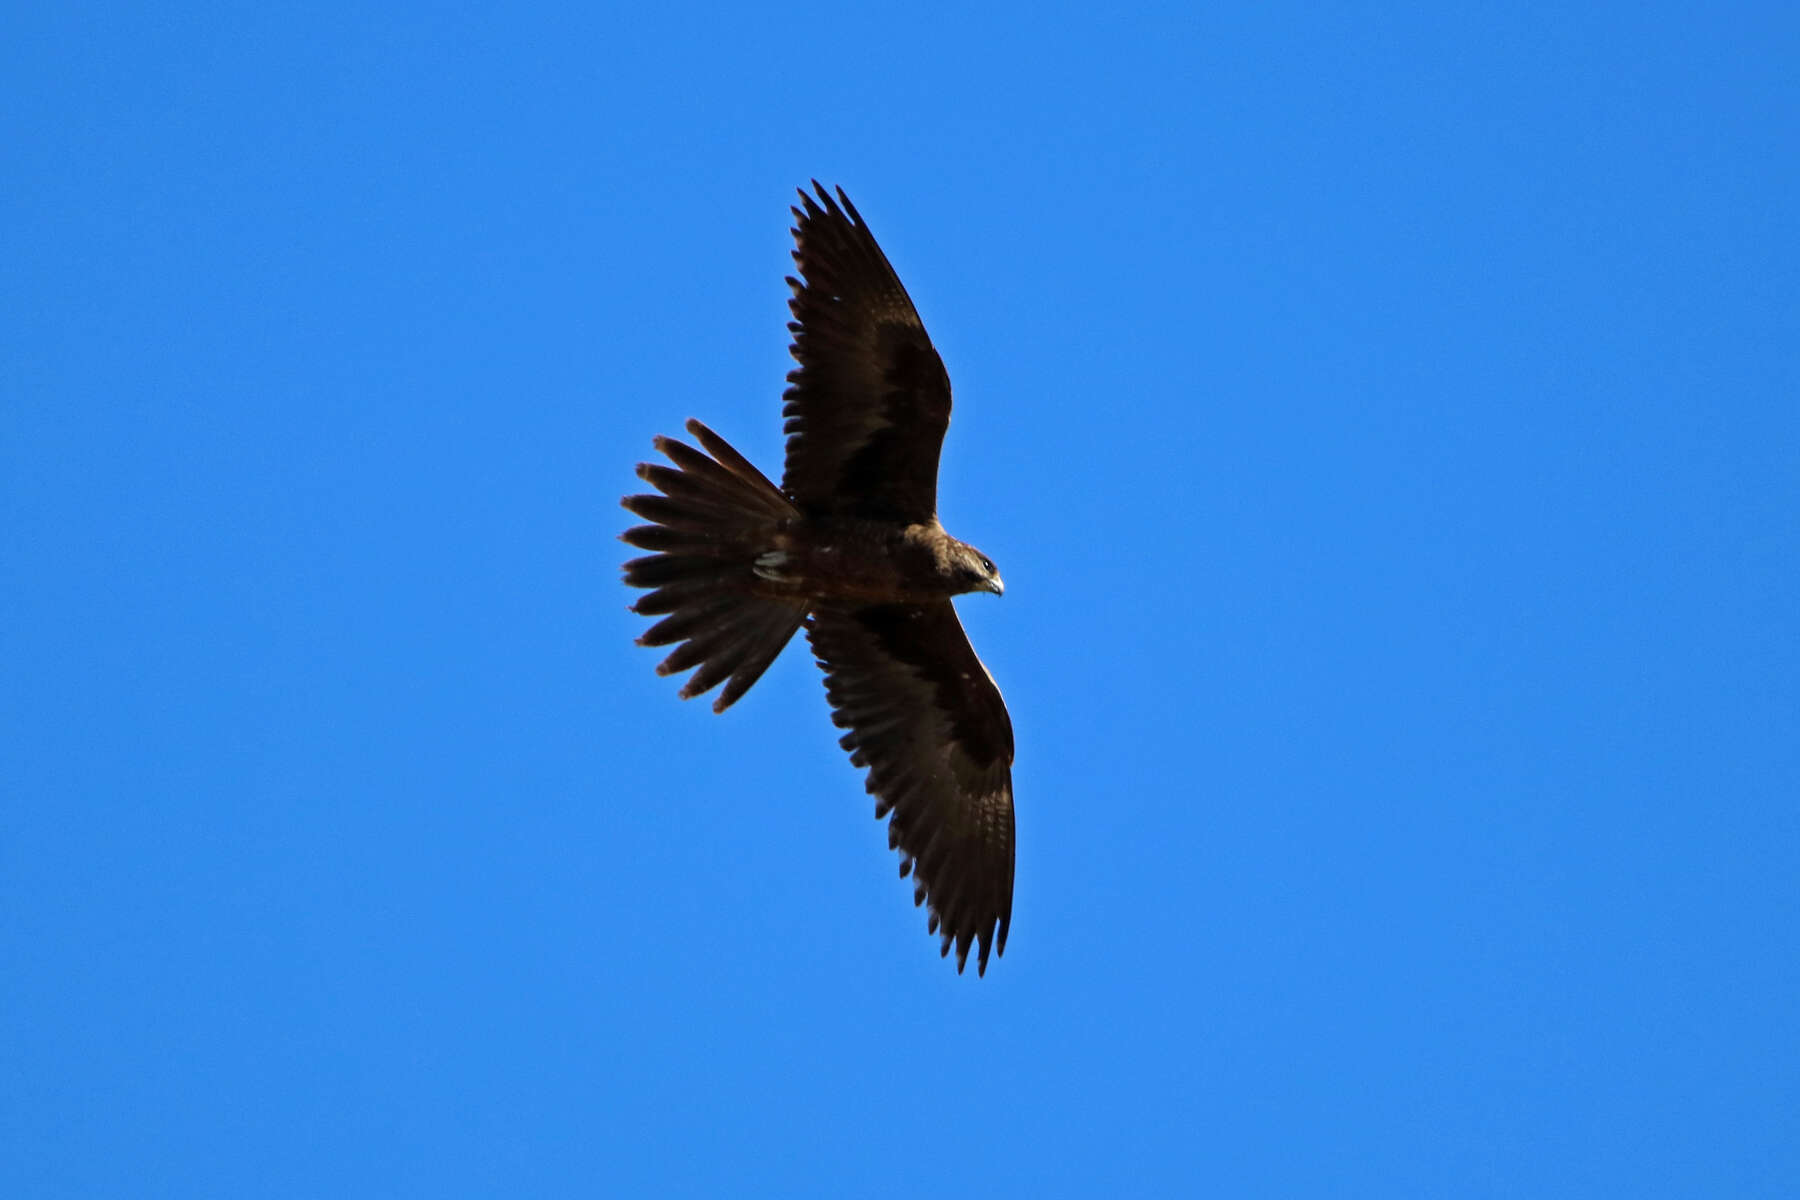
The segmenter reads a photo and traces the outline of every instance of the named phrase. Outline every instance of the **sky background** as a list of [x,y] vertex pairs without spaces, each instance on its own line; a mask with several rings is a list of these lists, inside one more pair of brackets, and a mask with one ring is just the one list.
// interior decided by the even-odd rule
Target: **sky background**
[[[19,1198],[610,1195],[1774,1196],[1800,1195],[1800,26],[1793,5],[1386,5],[849,7],[16,5],[0,23],[5,185],[0,191],[0,1194]],[[618,575],[633,465],[695,415],[778,475],[792,189],[812,177],[847,187],[908,286],[956,384],[940,494],[945,523],[998,561],[1009,591],[959,604],[1017,726],[1018,875],[1010,947],[981,980],[941,960],[836,735],[802,642],[723,718],[657,677]]]

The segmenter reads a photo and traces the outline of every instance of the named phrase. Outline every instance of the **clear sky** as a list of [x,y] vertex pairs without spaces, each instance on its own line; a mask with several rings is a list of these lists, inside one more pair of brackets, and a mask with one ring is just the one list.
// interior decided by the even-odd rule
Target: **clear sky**
[[[1787,5],[1387,5],[950,6],[19,6],[0,35],[6,186],[0,190],[0,1194],[15,1197],[1218,1195],[1288,1197],[1796,1196],[1800,1174],[1800,20]],[[633,465],[695,415],[778,474],[792,188],[812,177],[847,187],[908,285],[957,387],[940,491],[945,523],[998,561],[1009,590],[959,603],[1017,726],[1018,881],[1010,947],[981,980],[941,960],[829,720],[818,673],[800,642],[723,718],[655,676],[618,575]]]

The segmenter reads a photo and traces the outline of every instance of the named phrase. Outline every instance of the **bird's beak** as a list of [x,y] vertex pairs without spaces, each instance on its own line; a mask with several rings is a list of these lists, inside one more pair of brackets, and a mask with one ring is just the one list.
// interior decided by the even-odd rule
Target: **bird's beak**
[[999,596],[1004,594],[1004,585],[1003,581],[998,574],[995,574],[990,581],[986,590],[990,590],[995,595]]

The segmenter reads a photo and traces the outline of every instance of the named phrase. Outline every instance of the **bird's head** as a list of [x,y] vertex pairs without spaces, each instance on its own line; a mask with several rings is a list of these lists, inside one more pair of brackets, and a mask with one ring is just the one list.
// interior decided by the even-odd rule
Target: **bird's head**
[[1004,585],[1000,575],[992,560],[974,548],[959,542],[950,562],[952,582],[957,593],[983,591],[1003,595]]

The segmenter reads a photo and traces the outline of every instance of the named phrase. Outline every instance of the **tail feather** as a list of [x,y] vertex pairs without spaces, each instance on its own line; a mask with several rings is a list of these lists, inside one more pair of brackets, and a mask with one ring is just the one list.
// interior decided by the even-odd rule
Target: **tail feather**
[[673,613],[657,623],[636,640],[641,646],[656,647],[687,642],[658,667],[659,673],[668,674],[689,668],[708,655],[692,656],[720,634],[735,626],[733,615],[740,606],[738,599],[710,580],[707,591],[681,603]]
[[624,564],[624,582],[650,591],[633,605],[634,612],[664,617],[637,640],[643,646],[679,644],[657,667],[659,675],[694,669],[679,693],[685,699],[725,684],[712,708],[721,712],[742,696],[771,664],[805,619],[806,605],[803,599],[767,596],[755,590],[754,564],[780,523],[800,515],[784,495],[732,447],[700,422],[690,420],[686,427],[705,449],[705,453],[672,438],[657,437],[653,445],[676,465],[640,464],[637,474],[662,494],[624,497],[622,506],[650,523],[628,529],[621,539],[651,553]]
[[720,465],[769,499],[778,500],[782,515],[793,515],[796,511],[786,497],[765,478],[760,471],[722,438],[696,419],[689,419],[685,427],[717,461]]
[[627,506],[635,515],[664,527],[673,532],[687,535],[696,544],[705,544],[737,532],[732,526],[743,519],[741,507],[715,502],[711,503],[668,495],[661,496],[641,495],[629,497]]
[[[674,613],[700,599],[717,587],[716,581],[710,578],[701,578],[678,580],[665,585],[652,594],[640,598],[632,607],[632,611],[645,616],[653,616]],[[648,645],[658,645],[664,643],[646,640],[651,636],[647,633],[639,642]]]
[[[651,549],[659,553],[628,561],[624,566],[626,582],[638,586],[656,586],[650,580],[667,574],[667,556],[701,557],[712,548],[713,539],[698,537],[691,531],[678,530],[658,525],[635,526],[621,536],[621,540],[643,549]],[[640,500],[644,497],[627,497],[632,500]]]

